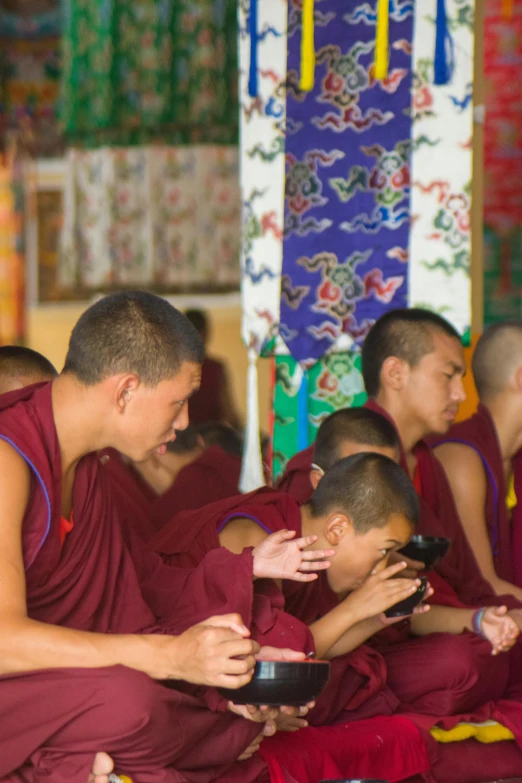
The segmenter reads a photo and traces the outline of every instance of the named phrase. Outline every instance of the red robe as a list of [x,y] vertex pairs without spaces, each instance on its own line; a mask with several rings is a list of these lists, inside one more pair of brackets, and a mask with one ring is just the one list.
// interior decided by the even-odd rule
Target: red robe
[[223,385],[226,381],[225,366],[218,360],[206,357],[203,363],[200,388],[191,396],[189,403],[189,414],[191,423],[197,425],[208,422],[219,422],[224,420],[224,413],[221,401],[221,392]]
[[[197,569],[167,568],[156,555],[146,550],[129,526],[121,525],[113,498],[96,454],[82,458],[77,468],[73,496],[74,526],[62,546],[60,542],[61,456],[53,416],[50,383],[2,396],[0,403],[0,436],[16,448],[32,468],[33,487],[22,530],[29,617],[40,622],[100,633],[178,633],[211,615],[238,611],[249,625],[253,601],[251,551],[235,557],[223,549],[211,552]],[[134,670],[119,666],[110,668],[45,670],[0,677],[0,780],[24,765],[29,781],[51,780],[55,783],[85,783],[96,751],[103,749],[113,757],[117,768],[141,783],[208,783],[217,779],[237,783],[268,780],[264,762],[258,753],[248,762],[232,763],[259,732],[259,726],[225,711],[225,701],[215,691],[177,682],[175,691]]]
[[[504,474],[503,460],[494,422],[487,408],[480,404],[477,412],[471,417],[452,426],[446,435],[430,439],[431,447],[446,442],[459,443],[471,447],[477,454],[482,462],[487,483],[485,513],[488,533],[494,560],[495,570],[499,577],[513,584],[515,559],[513,548],[514,531],[506,503],[507,489]],[[514,467],[522,468],[521,461],[514,459]],[[514,479],[518,483],[521,479],[520,474]]]
[[107,449],[99,454],[102,466],[102,471],[106,476],[118,508],[119,513],[128,520],[136,534],[145,542],[154,536],[160,528],[153,519],[150,511],[151,505],[157,498],[156,494],[131,465],[125,463],[119,452],[114,449]]
[[[342,719],[362,719],[377,715],[390,715],[390,702],[387,696],[388,710],[375,712],[374,708],[391,690],[403,701],[400,709],[425,730],[436,723],[449,728],[463,718],[478,720],[496,719],[516,730],[522,745],[522,703],[498,701],[505,696],[509,670],[508,656],[491,657],[489,644],[470,633],[459,636],[440,634],[402,642],[384,648],[388,675],[375,651],[365,645],[335,661],[337,679],[333,677],[327,690],[310,716],[310,721],[316,724],[331,721],[331,707],[327,702],[332,690],[340,703],[341,685],[346,688],[343,678],[366,675],[366,685],[360,680],[357,702],[352,701],[335,721]],[[187,566],[196,564],[213,547],[219,546],[218,532],[234,517],[249,517],[268,532],[288,528],[301,535],[301,514],[298,504],[290,497],[265,488],[250,494],[209,506],[196,513],[180,514],[151,543],[170,563]],[[317,581],[310,583],[284,582],[285,608],[306,624],[310,624],[334,606],[337,600],[329,587],[324,571]],[[497,747],[477,750],[471,774],[486,767],[493,777],[499,770],[508,769],[512,774],[522,772],[522,756],[518,750],[509,753],[509,765],[503,768],[503,757]],[[437,779],[446,783],[454,763],[453,750],[429,748]],[[370,774],[364,766],[358,768],[358,775]],[[467,780],[461,768],[459,782]]]
[[207,449],[193,462],[181,469],[170,488],[161,496],[156,496],[150,505],[149,512],[158,530],[178,513],[187,510],[196,509],[218,500],[237,495],[241,469],[241,458],[228,453],[218,446],[212,446]]
[[301,505],[307,504],[313,492],[313,488],[309,476],[313,460],[314,447],[310,446],[292,457],[289,461],[283,474],[277,484],[277,489],[290,495]]

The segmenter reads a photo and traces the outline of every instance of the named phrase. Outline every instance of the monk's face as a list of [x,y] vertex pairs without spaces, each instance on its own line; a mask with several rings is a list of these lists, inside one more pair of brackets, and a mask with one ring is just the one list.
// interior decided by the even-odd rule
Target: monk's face
[[413,532],[413,527],[409,520],[401,514],[391,514],[385,527],[373,528],[364,533],[357,533],[351,523],[347,525],[344,532],[339,538],[337,543],[332,544],[336,550],[336,555],[332,558],[330,566],[326,573],[330,587],[336,594],[342,594],[359,587],[372,572],[379,571],[386,567],[391,552],[395,551],[403,547],[409,540]]
[[119,418],[119,450],[136,462],[145,460],[155,452],[160,455],[165,454],[167,443],[175,440],[175,430],[184,430],[188,424],[188,399],[199,387],[201,379],[201,365],[185,361],[175,377],[161,382],[156,387],[147,387],[140,383],[124,391],[124,415]]
[[[338,448],[336,461],[339,461],[346,457],[367,452],[382,454],[397,463],[400,463],[400,454],[398,448],[383,446],[378,446],[356,443],[345,439]],[[324,474],[324,470],[313,467],[310,473],[310,479],[313,489],[315,490]]]
[[413,367],[405,365],[401,399],[404,414],[408,419],[416,421],[419,430],[425,436],[431,434],[444,434],[455,420],[460,405],[466,397],[463,385],[463,378],[465,371],[465,364],[463,350],[460,341],[441,332],[433,332],[434,350],[425,356]]

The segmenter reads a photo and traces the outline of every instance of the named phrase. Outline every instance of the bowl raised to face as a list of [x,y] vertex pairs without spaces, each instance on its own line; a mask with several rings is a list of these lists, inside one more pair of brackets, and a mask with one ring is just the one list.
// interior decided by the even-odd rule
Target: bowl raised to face
[[217,688],[220,694],[236,704],[245,704],[279,706],[302,706],[311,701],[315,700],[322,692],[329,678],[330,670],[329,662],[308,660],[300,662],[275,661],[262,660],[257,662],[252,680],[246,685],[238,689]]
[[440,537],[431,537],[419,535],[414,535],[410,540],[399,552],[409,558],[415,560],[425,563],[426,569],[431,568],[436,562],[444,557],[448,550],[452,539]]
[[407,616],[411,614],[416,606],[421,602],[426,592],[428,584],[427,578],[423,576],[419,577],[421,584],[416,591],[405,599],[396,604],[384,612],[385,616],[389,618]]

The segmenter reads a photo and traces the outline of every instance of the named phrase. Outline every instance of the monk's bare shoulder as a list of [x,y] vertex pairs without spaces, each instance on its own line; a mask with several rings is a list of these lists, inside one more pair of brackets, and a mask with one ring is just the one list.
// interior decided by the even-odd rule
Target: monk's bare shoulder
[[482,460],[474,449],[463,444],[449,443],[443,443],[435,449],[435,454],[443,466],[450,484],[461,519],[466,526],[471,526],[472,523],[481,523],[485,517],[485,505],[487,490],[487,479]]
[[247,518],[240,517],[232,519],[220,533],[219,537],[221,545],[236,554],[240,554],[245,547],[256,546],[268,537],[268,533],[264,530],[252,520]]
[[30,472],[25,460],[7,443],[0,438],[0,623],[5,624],[10,617],[21,617],[26,616],[25,587],[21,529],[30,491]]
[[0,437],[0,532],[6,530],[20,529],[29,498],[30,486],[30,470],[26,462],[9,443]]

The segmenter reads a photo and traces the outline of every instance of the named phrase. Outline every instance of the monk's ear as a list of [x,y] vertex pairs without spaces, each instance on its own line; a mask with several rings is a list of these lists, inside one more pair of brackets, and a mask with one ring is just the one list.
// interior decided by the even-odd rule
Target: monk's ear
[[118,412],[124,413],[132,399],[140,384],[139,379],[135,374],[125,374],[117,377],[115,387],[115,396]]
[[350,519],[347,515],[340,513],[335,513],[330,516],[325,525],[325,536],[329,543],[333,547],[338,546],[341,541],[345,536],[353,534],[353,527]]
[[404,386],[407,379],[408,370],[408,366],[406,362],[394,356],[390,356],[385,359],[382,366],[380,378],[382,386],[399,392]]
[[318,468],[312,468],[309,473],[309,478],[314,491],[315,491],[324,474],[322,470]]

